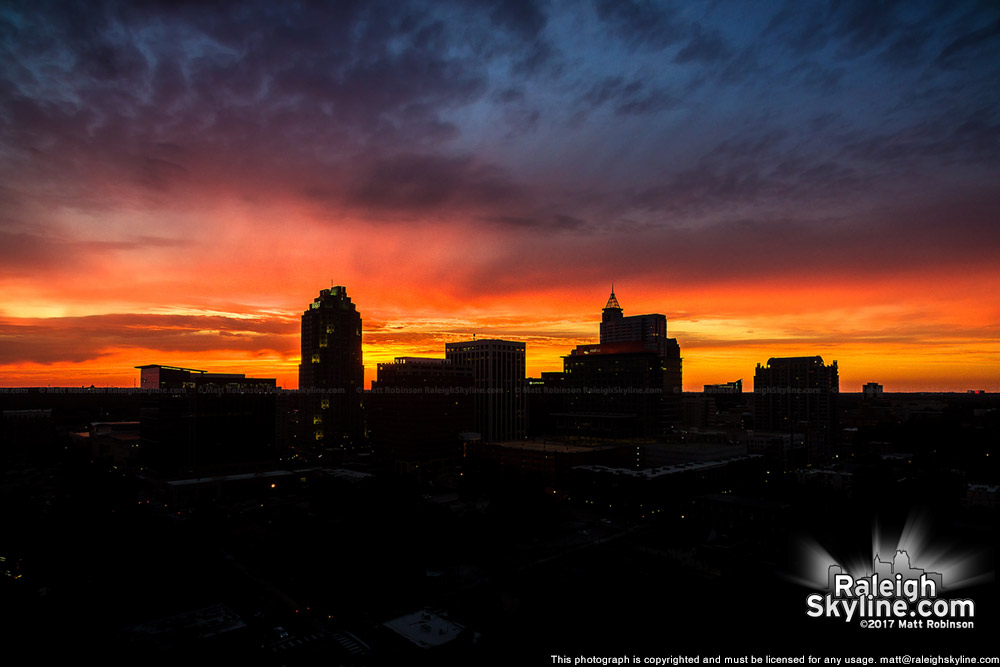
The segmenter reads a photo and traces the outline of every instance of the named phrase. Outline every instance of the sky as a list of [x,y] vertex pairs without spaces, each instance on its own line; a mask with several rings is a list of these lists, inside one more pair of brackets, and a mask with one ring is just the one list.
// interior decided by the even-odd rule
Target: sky
[[756,365],[772,357],[818,354],[839,364],[842,392],[876,380],[889,391],[1000,391],[1000,4],[993,1],[570,2],[149,2],[32,2],[0,5],[0,386],[134,386],[140,364],[164,364],[276,378],[283,388],[297,387],[300,315],[323,288],[343,284],[362,315],[366,379],[394,356],[443,356],[445,342],[488,337],[525,341],[529,375],[558,369],[573,346],[598,340],[598,322],[612,285],[626,315],[662,312],[682,351],[685,390],[742,378],[749,389]]

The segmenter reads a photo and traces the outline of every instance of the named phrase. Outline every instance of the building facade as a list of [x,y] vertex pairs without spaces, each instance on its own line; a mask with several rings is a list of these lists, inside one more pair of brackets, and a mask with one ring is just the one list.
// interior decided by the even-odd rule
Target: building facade
[[276,379],[270,378],[250,378],[241,373],[212,373],[196,369],[157,365],[139,366],[141,387],[151,391],[144,395],[139,424],[139,441],[135,443],[136,457],[150,475],[166,477],[197,476],[267,468],[275,463],[280,453],[276,443],[277,395]]
[[321,291],[301,317],[301,359],[299,367],[299,388],[301,396],[298,418],[301,433],[317,445],[347,449],[359,448],[364,440],[364,423],[362,409],[362,393],[364,381],[362,350],[362,318],[343,285]]
[[495,339],[483,339],[446,344],[445,357],[452,365],[471,367],[473,375],[474,409],[476,428],[485,442],[497,442],[523,439],[526,434],[526,366],[525,343]]
[[837,429],[837,400],[839,393],[839,375],[836,361],[829,365],[825,365],[821,356],[770,358],[765,365],[757,364],[754,381],[754,427],[758,430],[780,433],[802,433],[806,434],[809,459],[815,463],[829,455],[836,441]]
[[638,438],[655,439],[665,436],[682,421],[682,361],[678,341],[667,337],[666,315],[648,314],[625,317],[613,290],[603,310],[600,328],[600,344],[579,345],[564,358],[562,411],[554,415],[560,433],[567,436],[604,439]]
[[376,453],[385,458],[392,458],[396,463],[395,467],[419,468],[422,477],[445,472],[442,468],[450,462],[453,470],[461,453],[461,434],[475,430],[472,367],[453,364],[446,359],[399,357],[391,363],[380,363],[377,367],[377,379],[366,399],[365,410],[371,444]]
[[667,322],[664,314],[648,314],[625,317],[612,288],[612,292],[603,310],[600,328],[600,343],[630,343],[641,342],[644,349],[656,353],[660,356],[667,356],[670,345],[667,338]]

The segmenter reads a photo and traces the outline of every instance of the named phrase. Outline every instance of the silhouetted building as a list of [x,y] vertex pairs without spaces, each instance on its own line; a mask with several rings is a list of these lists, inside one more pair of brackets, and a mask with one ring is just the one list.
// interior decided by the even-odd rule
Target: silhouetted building
[[561,489],[568,481],[575,466],[601,464],[611,465],[620,460],[627,458],[631,448],[614,445],[594,446],[552,441],[541,439],[529,439],[510,442],[484,443],[468,443],[463,467],[467,475],[478,481],[497,481],[504,485],[528,484]]
[[636,437],[655,438],[663,436],[682,421],[682,374],[680,350],[677,340],[666,337],[666,317],[660,313],[625,317],[613,291],[603,311],[601,327],[601,343],[577,346],[564,360],[562,412],[553,415],[559,425],[559,431],[565,435],[602,438]]
[[473,413],[473,372],[471,366],[456,365],[445,359],[398,357],[391,363],[380,363],[377,367],[377,378],[366,398],[366,412],[370,441],[375,451],[394,460],[396,471],[415,473],[421,480],[432,481],[454,470],[461,455],[461,433],[473,430],[475,425]]
[[264,390],[276,388],[276,380],[272,378],[249,378],[241,373],[213,373],[203,370],[151,364],[134,367],[140,370],[140,388],[156,390],[175,390],[198,389],[205,391],[247,391],[255,389]]
[[803,466],[807,463],[806,448],[806,438],[804,434],[764,432],[751,430],[745,432],[748,454],[760,454],[766,458],[771,467],[781,470],[791,470]]
[[476,429],[487,442],[509,441],[524,438],[526,433],[525,358],[525,343],[494,339],[483,339],[446,344],[446,357],[453,365],[472,367],[474,383],[474,409]]
[[362,318],[347,294],[345,286],[337,286],[323,290],[301,317],[301,359],[299,367],[299,391],[304,395],[299,408],[299,430],[317,445],[353,449],[363,443],[364,427],[361,399],[364,377],[362,353]]
[[86,445],[89,449],[90,455],[93,460],[104,460],[124,470],[131,466],[140,460],[139,449],[141,442],[141,421],[126,421],[124,422],[93,422],[88,425],[86,430],[70,433],[71,440],[77,443]]
[[862,388],[862,393],[864,398],[881,398],[883,395],[883,387],[881,384],[874,382],[868,382]]
[[425,609],[388,620],[378,628],[381,650],[384,656],[400,663],[425,662],[436,662],[440,664],[459,664],[460,658],[468,656],[472,643],[473,633],[446,614]]
[[717,396],[732,396],[738,399],[742,398],[742,379],[722,384],[706,384],[703,389],[704,393]]
[[564,383],[565,373],[561,372],[542,372],[538,378],[527,378],[527,418],[528,422],[527,431],[529,437],[533,437],[558,434],[556,419],[552,416],[562,410],[565,393]]
[[[277,461],[276,430],[276,381],[272,378],[251,378],[235,373],[210,373],[201,370],[159,365],[136,366],[141,372],[141,384],[151,392],[145,396],[140,415],[137,459],[144,467],[163,477],[196,474],[213,474],[225,471],[265,468]],[[105,434],[103,438],[106,444],[109,436]]]
[[771,358],[765,366],[758,364],[755,372],[754,395],[755,429],[783,433],[806,433],[809,461],[818,461],[830,454],[837,432],[837,399],[839,391],[839,378],[837,362],[825,366],[821,356],[805,357]]
[[743,394],[742,379],[722,384],[705,384],[703,392],[705,397],[711,399],[714,404],[716,414],[728,412],[732,410],[743,403]]
[[600,326],[600,343],[624,343],[641,342],[646,350],[655,352],[660,356],[667,356],[671,348],[667,338],[667,322],[664,314],[646,314],[625,317],[612,288],[611,294],[603,310],[602,319]]

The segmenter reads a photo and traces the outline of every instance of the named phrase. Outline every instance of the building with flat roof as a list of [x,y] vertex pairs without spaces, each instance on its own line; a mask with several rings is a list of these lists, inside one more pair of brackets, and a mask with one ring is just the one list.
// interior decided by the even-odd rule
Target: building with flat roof
[[[135,367],[140,370],[140,386],[150,392],[143,396],[136,442],[128,443],[128,451],[119,451],[113,456],[136,461],[149,471],[166,477],[211,471],[270,466],[278,457],[276,441],[277,395],[276,379],[270,378],[250,378],[241,373],[214,373],[198,369],[150,364]],[[89,436],[92,446],[111,443],[111,436],[94,433]],[[112,455],[117,446],[100,450],[106,455]]]
[[472,368],[475,424],[484,441],[492,442],[522,439],[526,434],[526,378],[525,343],[498,339],[482,339],[446,344],[445,352],[447,361],[457,366],[464,366]]
[[754,382],[754,429],[782,433],[804,433],[807,437],[808,456],[812,463],[829,455],[837,435],[837,399],[839,392],[839,376],[837,362],[825,365],[821,356],[770,358],[765,365],[757,364]]
[[248,378],[242,373],[215,373],[203,370],[153,364],[134,367],[140,370],[140,389],[167,390],[204,389],[242,391],[254,389],[276,388],[276,380],[272,378]]
[[883,385],[875,382],[869,382],[862,386],[862,393],[864,398],[881,398],[884,392]]
[[460,434],[474,429],[473,371],[471,366],[453,364],[450,360],[413,357],[398,357],[391,363],[380,363],[377,367],[377,378],[365,398],[365,410],[371,446],[381,457],[392,459],[394,468],[400,472],[412,473],[420,479],[432,482],[450,475],[456,477],[462,442]]

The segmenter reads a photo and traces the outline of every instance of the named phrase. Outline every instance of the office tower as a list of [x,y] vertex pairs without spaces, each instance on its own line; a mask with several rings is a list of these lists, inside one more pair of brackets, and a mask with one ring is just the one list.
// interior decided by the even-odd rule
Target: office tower
[[722,384],[707,384],[703,386],[703,396],[708,399],[713,403],[717,413],[721,413],[735,409],[739,406],[743,405],[743,394],[742,379]]
[[525,343],[494,339],[485,339],[446,344],[446,358],[455,366],[468,366],[472,367],[474,386],[474,408],[476,428],[485,442],[498,442],[525,438],[526,431],[525,364]]
[[817,462],[826,457],[835,443],[837,432],[837,398],[839,391],[839,378],[837,362],[825,366],[821,356],[803,357],[770,358],[765,365],[757,365],[754,382],[754,415],[755,429],[783,433],[802,433],[806,435],[810,461]]
[[317,444],[352,449],[362,445],[364,427],[361,402],[364,376],[362,357],[362,318],[349,297],[344,286],[336,286],[322,291],[301,317],[301,361],[299,367],[299,390],[302,395],[299,412],[300,426]]
[[705,394],[717,396],[731,396],[737,399],[742,398],[742,379],[722,384],[707,384],[703,385],[703,390]]
[[141,388],[151,391],[144,396],[139,425],[138,460],[151,474],[169,477],[220,474],[235,470],[250,470],[269,467],[277,461],[279,453],[276,444],[276,380],[272,378],[250,378],[241,373],[212,373],[202,370],[150,364],[139,366]]
[[612,286],[612,292],[603,310],[600,328],[600,343],[641,342],[646,350],[655,352],[661,356],[667,356],[670,348],[667,337],[667,324],[665,314],[647,314],[624,317],[622,308],[617,300]]
[[439,479],[457,475],[457,467],[462,451],[460,434],[474,431],[473,396],[473,375],[471,367],[456,365],[445,359],[398,357],[391,363],[380,363],[377,367],[377,378],[365,400],[365,413],[372,449],[383,459],[392,460],[395,471],[411,473],[422,480],[432,482]]
[[882,397],[884,392],[883,385],[875,382],[870,382],[863,385],[862,390],[863,398],[867,399],[878,398]]
[[600,329],[600,344],[578,345],[564,360],[563,385],[565,393],[564,412],[556,415],[560,431],[566,435],[605,438],[638,437],[657,438],[666,434],[681,421],[682,363],[678,341],[666,337],[666,316],[661,314],[648,314],[625,317],[613,290],[603,311]]
[[140,389],[161,390],[200,389],[203,393],[216,392],[265,391],[276,388],[276,380],[272,378],[249,378],[241,373],[211,373],[204,370],[150,364],[134,367],[140,370]]

